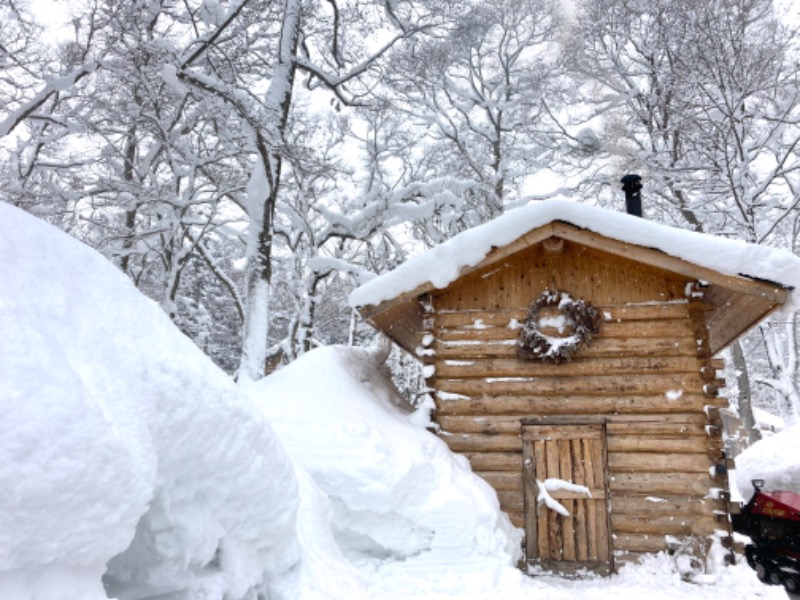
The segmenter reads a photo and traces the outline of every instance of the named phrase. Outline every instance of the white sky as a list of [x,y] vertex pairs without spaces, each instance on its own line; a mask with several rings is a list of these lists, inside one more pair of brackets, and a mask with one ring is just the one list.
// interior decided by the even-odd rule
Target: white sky
[[50,29],[52,33],[62,40],[71,34],[71,14],[72,16],[71,3],[69,0],[30,0],[30,5],[37,20]]

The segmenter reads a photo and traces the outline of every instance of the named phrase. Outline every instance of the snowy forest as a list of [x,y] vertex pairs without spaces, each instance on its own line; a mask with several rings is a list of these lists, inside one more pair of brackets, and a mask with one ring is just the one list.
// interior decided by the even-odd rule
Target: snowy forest
[[[799,589],[797,556],[757,555],[732,518],[774,492],[800,508],[800,323],[800,257],[800,5],[791,0],[4,0],[0,2],[0,600],[356,600],[619,597],[776,600]],[[554,363],[518,361],[520,317],[530,330],[573,327]],[[446,304],[449,282],[474,276],[462,289],[505,288],[511,277],[526,283],[500,320],[493,304]],[[546,272],[520,245],[535,228],[562,231],[565,255],[555,243]],[[621,178],[641,175],[644,221],[624,212]],[[456,353],[437,352],[431,314],[438,308],[454,330]],[[709,310],[725,313],[726,344],[725,357],[711,356]],[[595,285],[624,290],[600,311],[582,302]],[[465,362],[473,335],[504,351]],[[576,285],[575,298],[539,288],[563,275]],[[736,281],[747,285],[704,302],[703,289]],[[743,423],[737,434],[722,431],[729,401]],[[406,303],[426,326],[405,328]],[[655,283],[629,301],[622,297],[639,283]],[[462,393],[461,376],[478,381],[471,396]],[[568,251],[583,242],[590,261]],[[548,401],[529,400],[534,382]],[[559,425],[566,409],[576,420]],[[579,344],[585,356],[568,361]]]
[[[800,247],[800,37],[796,5],[760,0],[285,0],[73,0],[56,4],[5,0],[0,7],[0,199],[54,225],[99,251],[114,264],[220,367],[241,379],[256,380],[318,346],[367,343],[373,334],[346,303],[351,289],[413,255],[519,205],[554,196],[619,210],[623,202],[618,180],[627,173],[642,174],[645,217],[665,224],[797,252]],[[771,410],[792,424],[800,418],[800,365],[797,315],[781,316],[754,330],[731,349],[730,398]],[[412,358],[396,352],[392,362],[401,388],[413,396],[421,384]]]

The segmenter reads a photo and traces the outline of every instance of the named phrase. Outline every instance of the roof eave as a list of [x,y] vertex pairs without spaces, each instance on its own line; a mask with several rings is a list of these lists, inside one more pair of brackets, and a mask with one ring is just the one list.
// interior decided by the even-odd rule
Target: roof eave
[[[494,248],[477,264],[462,268],[458,276],[448,287],[470,273],[486,268],[522,250],[552,237],[556,237],[683,276],[688,279],[702,281],[725,290],[730,294],[725,302],[715,303],[714,312],[730,310],[733,303],[748,306],[739,319],[717,319],[719,331],[711,330],[711,353],[717,353],[786,302],[792,288],[746,275],[727,275],[673,256],[663,251],[613,239],[564,221],[556,220],[532,230],[503,247]],[[414,353],[418,341],[414,339],[424,326],[419,298],[438,289],[430,282],[426,282],[414,289],[378,304],[357,308],[363,318],[393,339],[408,351]],[[398,320],[403,321],[402,327],[394,324]],[[418,329],[412,336],[412,328]]]

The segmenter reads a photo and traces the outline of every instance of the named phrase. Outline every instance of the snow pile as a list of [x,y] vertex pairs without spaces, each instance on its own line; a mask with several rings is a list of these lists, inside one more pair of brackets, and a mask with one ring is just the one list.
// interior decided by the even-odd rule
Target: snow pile
[[427,407],[410,414],[399,408],[395,390],[382,371],[385,348],[328,347],[314,350],[266,379],[252,385],[251,392],[290,454],[308,470],[321,489],[330,497],[335,537],[346,556],[371,576],[371,598],[380,592],[376,587],[393,580],[392,593],[398,593],[395,582],[400,581],[417,595],[432,571],[451,572],[451,579],[440,584],[451,593],[454,586],[489,593],[503,576],[516,581],[521,575],[512,567],[518,558],[521,531],[512,527],[506,515],[500,512],[495,492],[486,483],[472,473],[465,458],[453,455],[443,442],[423,428],[427,423]]
[[[671,227],[622,213],[562,200],[548,200],[535,202],[508,212],[490,222],[466,231],[425,253],[410,259],[392,271],[363,284],[351,294],[349,301],[352,307],[375,305],[403,294],[429,282],[436,288],[444,288],[458,278],[462,268],[478,265],[492,249],[509,244],[529,231],[554,221],[562,221],[600,234],[610,238],[650,248],[654,248],[697,265],[730,275],[744,275],[777,282],[789,287],[800,288],[800,258],[788,251],[750,244],[737,240],[720,238]],[[786,305],[786,311],[800,310],[800,294],[792,294]]]
[[763,409],[753,407],[753,414],[757,427],[765,434],[769,435],[775,432],[781,431],[785,425],[783,418],[773,414]]
[[299,489],[292,464],[261,415],[226,376],[171,324],[159,307],[143,297],[121,273],[98,254],[51,227],[6,204],[0,203],[0,458],[0,599],[87,600],[107,598],[101,578],[105,573],[109,593],[122,599],[185,591],[191,598],[238,598],[273,585],[299,561],[301,551],[294,531]]
[[736,486],[747,501],[754,493],[752,483],[752,479],[765,479],[764,489],[771,491],[791,491],[800,493],[800,425],[795,425],[761,440],[747,449],[736,457]]

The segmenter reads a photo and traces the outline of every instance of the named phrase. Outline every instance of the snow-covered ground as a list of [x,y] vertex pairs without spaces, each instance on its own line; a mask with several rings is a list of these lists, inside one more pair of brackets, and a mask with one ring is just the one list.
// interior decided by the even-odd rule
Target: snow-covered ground
[[[499,511],[494,492],[425,428],[425,414],[404,411],[381,369],[384,349],[325,348],[313,352],[260,383],[237,386],[174,328],[162,311],[98,254],[34,218],[0,202],[0,600],[95,600],[108,597],[133,600],[380,599],[432,598],[487,599],[635,598],[785,598],[783,590],[762,586],[747,567],[716,568],[694,583],[682,582],[669,557],[656,556],[613,577],[570,581],[549,576],[527,577],[515,568],[520,534]],[[796,468],[771,462],[779,471]]]

